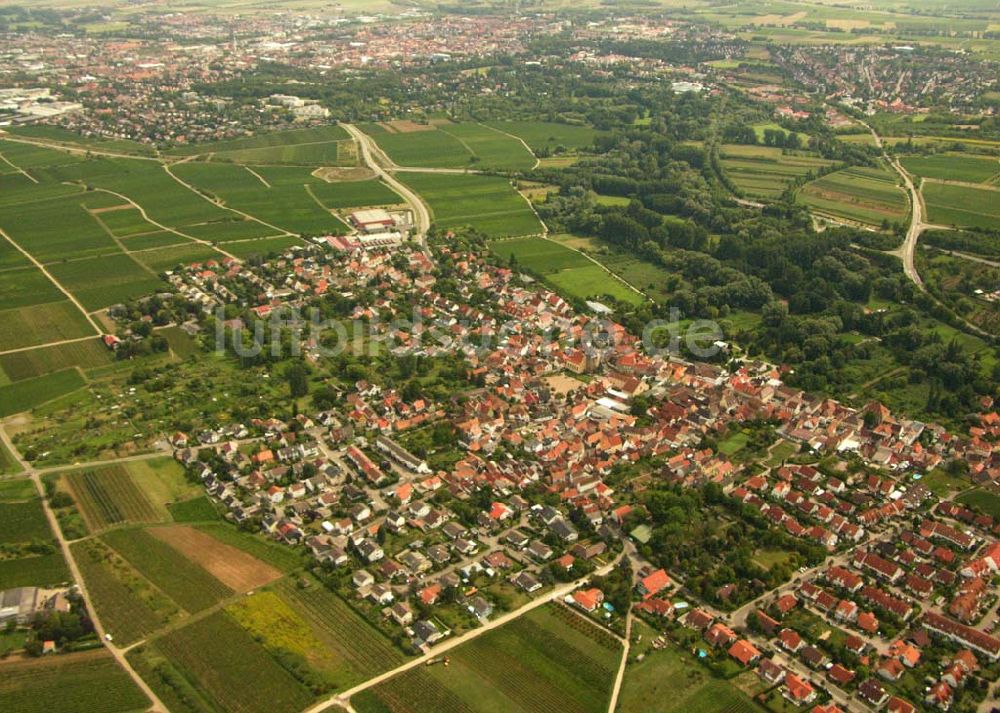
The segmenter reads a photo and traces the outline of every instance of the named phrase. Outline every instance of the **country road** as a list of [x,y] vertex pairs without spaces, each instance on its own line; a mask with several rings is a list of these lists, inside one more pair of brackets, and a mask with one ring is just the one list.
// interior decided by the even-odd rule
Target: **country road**
[[125,650],[117,647],[106,640],[106,631],[92,603],[85,583],[69,545],[63,534],[56,517],[49,505],[41,478],[42,471],[34,469],[31,464],[24,460],[4,429],[0,424],[0,441],[32,481],[39,496],[50,527],[59,545],[72,577],[76,584],[97,635],[106,648],[151,702],[150,710],[160,713],[169,713],[168,709],[152,689],[135,670],[127,659]]
[[[399,168],[378,148],[373,139],[351,124],[340,125],[358,142],[363,162],[380,178],[401,196],[413,208],[414,216],[415,237],[419,242],[424,253],[430,255],[426,242],[426,236],[431,224],[430,210],[418,194],[395,178],[389,171]],[[377,156],[387,163],[388,169],[374,157]]]
[[856,120],[868,129],[872,136],[876,147],[880,150],[885,161],[895,170],[902,180],[909,196],[911,208],[910,224],[903,243],[899,250],[899,256],[902,260],[904,272],[909,279],[914,282],[921,291],[926,291],[924,284],[915,266],[914,256],[917,243],[922,232],[930,226],[923,222],[922,213],[923,205],[922,198],[909,173],[895,159],[890,157],[886,151],[881,137],[872,126],[862,120]]

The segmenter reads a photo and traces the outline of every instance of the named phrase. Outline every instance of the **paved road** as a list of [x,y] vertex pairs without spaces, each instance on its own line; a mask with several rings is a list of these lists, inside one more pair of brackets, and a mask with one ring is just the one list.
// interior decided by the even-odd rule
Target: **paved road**
[[623,556],[621,554],[612,561],[588,575],[572,582],[556,588],[551,591],[536,598],[517,609],[502,615],[477,628],[443,642],[433,647],[426,653],[403,664],[396,668],[381,674],[351,688],[320,701],[307,709],[304,713],[319,713],[334,704],[347,706],[350,698],[354,695],[377,685],[403,672],[425,664],[430,659],[438,657],[449,651],[513,620],[538,607],[565,596],[595,576],[602,576],[613,570]]
[[429,255],[426,239],[426,234],[430,228],[431,220],[429,209],[418,194],[395,178],[390,172],[399,168],[377,146],[372,138],[351,124],[342,124],[343,128],[358,142],[363,162],[380,178],[394,190],[401,195],[413,210],[415,231],[414,236],[420,244],[423,251]]
[[42,502],[44,511],[50,527],[59,544],[72,576],[77,585],[98,637],[123,669],[127,672],[139,688],[148,697],[152,704],[150,710],[164,713],[168,713],[168,709],[149,686],[132,667],[125,654],[125,650],[113,645],[105,639],[106,631],[92,604],[85,582],[80,572],[68,542],[64,537],[55,515],[49,505],[41,478],[41,472],[35,469],[21,457],[4,428],[0,425],[0,440],[31,479]]

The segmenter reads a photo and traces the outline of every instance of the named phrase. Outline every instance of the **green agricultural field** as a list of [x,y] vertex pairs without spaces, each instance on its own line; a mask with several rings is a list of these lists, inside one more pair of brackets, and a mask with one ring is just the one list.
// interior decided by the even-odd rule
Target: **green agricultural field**
[[228,153],[269,148],[279,148],[298,145],[313,145],[350,139],[349,135],[341,126],[329,125],[319,127],[269,132],[247,137],[195,144],[177,148],[169,152],[174,155],[185,156]]
[[153,272],[158,274],[175,268],[179,265],[186,265],[203,262],[210,260],[219,260],[225,257],[222,253],[209,246],[193,243],[133,253],[132,258]]
[[643,661],[627,666],[619,701],[619,713],[645,713],[654,709],[659,713],[685,713],[692,710],[701,713],[754,713],[759,710],[750,698],[730,683],[714,676],[699,664],[688,654],[671,646],[661,650],[649,652]]
[[[126,196],[144,209],[152,220],[183,232],[185,226],[236,220],[242,217],[216,205],[195,191],[190,190],[177,181],[161,166],[152,162],[121,159],[108,160],[114,168],[114,172],[91,179],[98,187]],[[266,227],[262,226],[260,235],[268,235]]]
[[89,470],[68,473],[63,476],[64,483],[72,495],[89,531],[93,533],[121,524],[151,523],[166,520],[166,508],[154,506],[124,464],[113,464]]
[[139,575],[127,561],[98,539],[87,539],[72,544],[73,554],[86,584],[89,595],[106,630],[111,634],[118,645],[127,645],[169,624],[180,612],[179,608],[147,580]]
[[27,543],[39,540],[47,540],[51,538],[51,532],[40,500],[34,496],[22,502],[0,502],[0,545],[6,544]]
[[374,713],[389,710],[395,713],[419,713],[430,710],[481,713],[561,711],[567,713],[596,713],[606,711],[621,652],[618,642],[600,628],[558,605],[550,605],[530,612],[510,623],[477,638],[449,652],[450,666],[417,667],[352,697],[352,705],[360,713]]
[[261,535],[252,534],[238,529],[227,521],[197,525],[197,529],[209,535],[219,541],[243,551],[257,559],[287,573],[302,567],[303,561],[301,553],[297,550],[278,543]]
[[143,530],[132,530],[120,529],[110,531],[102,536],[103,540],[126,559],[137,571],[188,612],[193,613],[204,610],[231,594],[232,590],[201,567],[192,562],[177,550]]
[[156,231],[122,239],[122,243],[123,249],[130,253],[138,252],[142,252],[147,250],[178,246],[185,246],[190,244],[190,240],[187,238],[168,231]]
[[419,194],[428,203],[433,214],[434,223],[441,228],[454,228],[469,226],[484,233],[489,237],[501,237],[540,234],[543,229],[527,202],[504,178],[473,175],[429,174],[412,173],[400,176],[401,180]]
[[88,210],[99,205],[103,200],[100,194],[86,193],[68,197],[61,197],[13,204],[0,209],[0,228],[24,249],[41,262],[45,263],[83,257],[110,255],[121,252],[113,239]]
[[320,181],[309,184],[311,193],[325,206],[329,209],[343,209],[382,205],[397,205],[405,202],[401,197],[380,181],[372,180],[330,182]]
[[21,558],[0,560],[0,591],[7,589],[25,586],[53,586],[68,582],[72,579],[61,552],[55,551],[48,554],[35,555]]
[[281,253],[290,248],[303,245],[303,240],[293,236],[268,238],[228,243],[225,247],[226,251],[241,259],[247,259],[257,256],[265,256],[275,253]]
[[21,713],[128,713],[145,710],[150,705],[146,697],[106,650],[101,649],[88,652],[4,662],[4,675],[0,677],[0,699],[5,710]]
[[100,150],[143,155],[152,155],[155,150],[151,147],[141,143],[124,139],[108,139],[97,137],[85,137],[77,133],[60,127],[36,124],[9,127],[5,130],[15,136],[44,140],[46,142],[77,147],[82,146]]
[[294,713],[305,708],[314,698],[310,690],[290,673],[259,643],[227,614],[221,611],[168,634],[155,642],[155,651],[165,658],[166,668],[161,664],[161,671],[168,670],[172,675],[153,676],[149,681],[158,694],[162,692],[171,709],[179,713],[202,710],[195,706],[183,704],[185,689],[193,689],[201,701],[207,703],[207,709],[232,713]]
[[519,140],[501,132],[479,124],[443,122],[414,131],[388,130],[384,124],[366,124],[361,127],[371,136],[392,161],[401,166],[441,168],[461,168],[465,167],[522,170],[531,169],[537,161]]
[[490,244],[491,250],[507,263],[513,258],[517,267],[539,275],[561,293],[579,299],[601,299],[609,295],[617,300],[634,304],[642,303],[644,297],[614,277],[609,272],[580,253],[552,240],[529,237],[495,241]]
[[984,183],[995,182],[1000,173],[1000,160],[990,157],[951,152],[923,157],[905,157],[900,160],[906,170],[916,175],[927,178],[975,183]]
[[7,310],[41,304],[62,301],[66,297],[51,280],[40,270],[32,266],[0,271],[0,310]]
[[641,304],[644,300],[643,296],[616,279],[605,269],[592,263],[587,266],[569,269],[548,276],[547,281],[551,282],[560,292],[581,299],[595,299],[599,301],[609,296],[615,300],[635,305]]
[[583,150],[592,146],[595,138],[603,133],[591,127],[551,122],[531,121],[492,121],[485,124],[491,127],[518,137],[523,140],[537,153],[548,154],[555,153],[560,146],[570,152]]
[[18,349],[52,342],[89,336],[97,336],[93,327],[76,306],[66,299],[53,302],[12,309],[0,310],[0,350]]
[[1000,191],[986,188],[980,189],[957,185],[934,183],[925,183],[921,189],[927,209],[927,220],[932,223],[968,227],[974,227],[994,229],[1000,221]]
[[146,295],[164,287],[164,283],[157,278],[155,272],[144,267],[124,253],[98,259],[87,259],[55,264],[48,267],[51,274],[89,310],[96,310]]
[[199,496],[188,500],[169,504],[167,507],[172,520],[177,523],[195,523],[215,521],[220,519],[220,513],[211,500],[206,496]]
[[[139,210],[130,206],[130,204],[125,203],[120,207],[115,207],[91,211],[95,218],[109,230],[115,237],[122,238],[158,231],[157,227],[143,218]],[[120,203],[124,203],[114,197]]]
[[513,257],[517,267],[530,270],[541,275],[553,273],[563,270],[588,266],[592,264],[585,256],[556,242],[535,237],[527,237],[490,242],[490,249],[505,262],[510,262]]
[[781,148],[728,144],[721,147],[721,156],[723,169],[736,186],[747,195],[766,198],[774,198],[780,195],[790,183],[835,163],[804,151],[786,155]]
[[978,510],[996,519],[1000,518],[1000,495],[985,489],[978,488],[961,493],[955,498],[956,502]]
[[0,417],[30,410],[41,404],[63,396],[83,387],[86,382],[77,369],[65,369],[44,376],[23,380],[0,388]]
[[[311,195],[307,186],[320,181],[312,176],[307,169],[284,168],[279,171],[273,167],[267,175],[280,175],[283,180],[267,185],[242,166],[221,164],[187,163],[178,166],[174,169],[179,176],[207,194],[222,201],[228,206],[252,215],[272,227],[271,235],[283,232],[301,234],[344,234],[348,227]],[[299,182],[289,178],[295,176]]]
[[13,381],[37,377],[56,371],[73,367],[88,369],[107,365],[114,361],[113,354],[98,338],[92,340],[70,343],[0,355],[0,369]]
[[[275,586],[280,598],[279,603],[275,603],[275,609],[294,611],[300,619],[296,624],[302,636],[320,642],[324,658],[314,665],[323,670],[336,687],[345,688],[392,668],[405,660],[402,652],[383,634],[366,621],[343,600],[312,577],[303,580],[310,585],[304,589],[286,579]],[[237,617],[242,621],[252,615],[252,610],[243,617]],[[292,641],[299,640],[301,636],[295,636]]]
[[[21,473],[22,469],[14,456],[3,443],[0,443],[0,474],[5,475]],[[19,481],[0,481],[0,500],[4,499],[5,495],[4,487],[16,483],[24,484],[31,486],[30,481],[24,480]],[[30,493],[34,492],[33,485]]]
[[895,173],[885,169],[851,167],[824,176],[804,186],[798,193],[798,200],[820,215],[878,226],[885,220],[892,222],[904,222],[909,210],[907,196],[897,184],[898,178]]

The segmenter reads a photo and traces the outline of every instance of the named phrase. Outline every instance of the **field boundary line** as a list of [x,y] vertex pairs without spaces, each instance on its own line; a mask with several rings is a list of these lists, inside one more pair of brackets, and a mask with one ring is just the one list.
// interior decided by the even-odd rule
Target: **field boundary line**
[[242,164],[243,168],[254,176],[267,188],[272,188],[272,185],[262,176],[248,165]]
[[94,189],[115,195],[127,201],[137,209],[145,220],[164,231],[175,234],[185,239],[208,247],[226,256],[238,261],[240,260],[230,253],[218,247],[209,241],[197,238],[186,234],[176,229],[157,222],[150,217],[142,206],[130,198],[122,194],[103,188]]
[[34,350],[54,347],[63,345],[88,341],[99,338],[98,334],[89,336],[74,338],[30,346],[17,348],[8,350],[0,351],[0,356],[2,356]]
[[475,122],[479,125],[518,141],[522,144],[535,161],[534,165],[529,170],[536,170],[540,164],[540,159],[526,142],[522,138],[510,133],[488,125],[481,122]]
[[37,185],[40,182],[33,176],[24,169],[18,166],[12,162],[2,153],[0,153],[0,160],[1,160],[8,165]]
[[[199,191],[193,186],[182,179],[172,172],[169,165],[163,164],[164,169],[168,175],[181,185],[204,200],[219,208],[232,212],[253,221],[278,231],[288,236],[295,236],[296,234],[278,226],[264,221],[252,215],[226,205],[222,200],[212,200]],[[221,252],[236,259],[235,256],[229,254],[207,241],[199,241],[210,245]]]
[[33,265],[43,273],[70,301],[75,306],[82,312],[89,323],[95,331],[97,336],[104,334],[103,330],[93,319],[90,314],[77,299],[47,270],[45,266],[26,250],[19,245],[7,232],[0,228],[0,235],[4,238],[20,252],[31,261]]
[[131,257],[131,252],[122,241],[122,239],[115,235],[108,225],[101,219],[99,215],[92,212],[85,205],[81,203],[81,208],[89,214],[100,226],[108,235],[123,254],[128,255],[133,262],[139,266],[143,270],[159,280],[159,275],[148,266],[141,262]]

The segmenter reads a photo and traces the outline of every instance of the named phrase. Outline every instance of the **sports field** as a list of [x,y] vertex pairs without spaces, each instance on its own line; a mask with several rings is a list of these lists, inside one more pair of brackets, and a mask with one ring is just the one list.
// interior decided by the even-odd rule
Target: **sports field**
[[474,123],[456,123],[441,121],[426,125],[410,126],[400,130],[400,123],[378,124],[371,123],[360,126],[396,164],[402,166],[441,168],[460,168],[526,170],[534,167],[536,160],[520,140],[490,127]]
[[909,210],[907,196],[898,185],[898,175],[885,168],[850,167],[824,176],[804,186],[798,193],[798,200],[811,208],[816,214],[877,226],[885,220],[892,222],[904,222]]
[[927,209],[927,220],[932,223],[963,227],[996,228],[1000,219],[1000,190],[987,188],[975,188],[964,186],[926,182],[921,189]]
[[494,241],[490,245],[492,251],[506,262],[510,262],[513,256],[515,268],[528,270],[541,277],[560,293],[579,299],[604,299],[609,296],[617,300],[637,305],[644,300],[643,296],[613,276],[610,272],[580,253],[554,241],[536,237],[526,237]]
[[607,711],[611,685],[619,663],[620,647],[617,640],[575,613],[555,604],[533,610],[510,623],[483,635],[449,652],[450,666],[417,667],[352,697],[351,703],[359,713],[420,713],[431,710],[437,711],[479,713],[524,712],[597,713]]
[[730,144],[721,146],[721,161],[723,169],[736,186],[749,196],[771,198],[779,196],[791,182],[825,167],[832,166],[834,162],[803,152],[786,155],[780,148]]
[[542,227],[525,199],[519,195],[507,179],[500,177],[469,175],[407,173],[398,175],[399,179],[418,193],[428,203],[433,214],[434,225],[444,228],[456,228],[467,226],[480,231],[490,237],[532,235],[542,233]]

